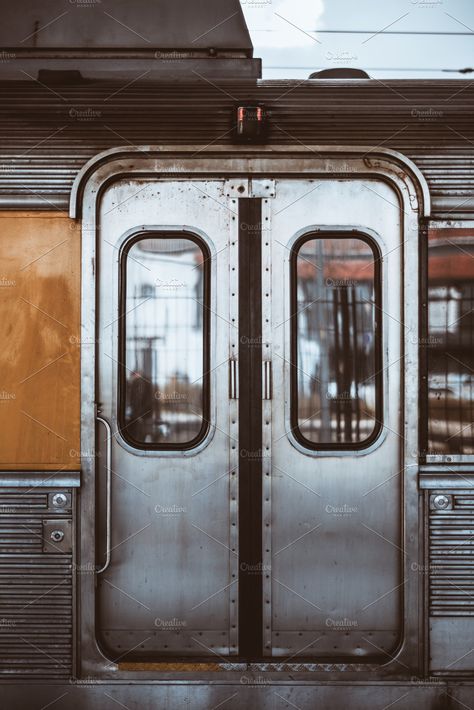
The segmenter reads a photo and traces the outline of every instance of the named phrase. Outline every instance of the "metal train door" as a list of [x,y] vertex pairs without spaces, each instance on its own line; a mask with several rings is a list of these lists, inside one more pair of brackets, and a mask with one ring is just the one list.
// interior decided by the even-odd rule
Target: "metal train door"
[[233,477],[228,473],[236,447],[230,415],[228,368],[230,334],[235,322],[229,298],[229,274],[232,269],[229,235],[233,213],[223,198],[224,181],[203,180],[159,181],[122,180],[105,191],[100,204],[98,248],[97,381],[97,447],[100,459],[98,527],[102,541],[97,552],[101,567],[98,576],[98,639],[105,653],[113,660],[164,656],[222,656],[236,651],[235,624],[237,585],[236,526],[232,493]]
[[273,397],[263,405],[263,564],[264,654],[280,657],[388,662],[401,642],[403,589],[401,533],[402,517],[401,501],[403,412],[401,366],[403,355],[402,275],[403,243],[401,213],[395,191],[383,182],[362,179],[276,180],[276,196],[264,201],[263,208],[263,328],[263,358],[271,362],[273,374]]
[[406,221],[394,188],[380,179],[323,177],[317,178],[156,180],[123,178],[104,190],[100,204],[98,242],[97,386],[97,442],[101,471],[98,488],[99,570],[97,596],[98,637],[105,653],[114,660],[195,657],[327,661],[382,664],[392,659],[404,640],[405,570],[403,492],[407,427],[414,428],[404,401],[405,344],[414,334],[404,324],[404,264]]

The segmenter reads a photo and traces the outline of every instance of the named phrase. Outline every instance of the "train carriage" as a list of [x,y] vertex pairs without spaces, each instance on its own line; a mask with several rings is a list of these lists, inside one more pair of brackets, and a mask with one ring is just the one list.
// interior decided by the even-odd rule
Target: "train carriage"
[[0,70],[0,335],[0,677],[5,708],[193,707],[206,708],[440,708],[470,707],[474,700],[474,423],[473,336],[474,270],[473,83],[465,80],[378,81],[356,72],[348,76],[315,75],[304,81],[263,81],[239,3],[227,0],[190,8],[186,0],[117,2],[111,11],[99,2],[40,5],[23,0],[2,10]]

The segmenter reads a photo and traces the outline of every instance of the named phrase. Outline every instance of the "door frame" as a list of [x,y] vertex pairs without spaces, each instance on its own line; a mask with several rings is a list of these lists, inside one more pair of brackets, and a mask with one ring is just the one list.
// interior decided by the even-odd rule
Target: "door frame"
[[[234,146],[207,147],[195,146],[133,147],[115,148],[99,154],[87,163],[78,174],[71,191],[70,218],[82,220],[81,349],[81,450],[90,453],[83,458],[78,513],[77,569],[84,572],[77,575],[77,596],[78,600],[75,677],[166,682],[179,677],[190,680],[217,680],[214,673],[141,672],[119,671],[117,666],[102,655],[95,636],[95,498],[95,418],[95,383],[96,241],[98,208],[103,190],[114,182],[132,177],[152,180],[184,178],[228,178],[231,186],[240,183],[237,195],[229,190],[228,198],[260,196],[255,178],[272,178],[285,177],[350,179],[354,177],[378,179],[390,183],[399,197],[403,228],[403,274],[419,274],[419,258],[420,220],[430,216],[430,197],[426,180],[414,163],[396,151],[381,148],[324,146],[292,147],[275,145],[262,147]],[[403,622],[404,634],[403,641],[396,658],[381,666],[340,668],[334,663],[331,679],[339,677],[349,680],[347,669],[356,671],[357,680],[403,679],[423,670],[426,660],[420,658],[419,650],[424,632],[424,592],[421,576],[409,571],[413,561],[423,564],[418,479],[418,428],[414,423],[419,401],[418,338],[407,338],[404,343],[405,361],[403,384],[404,415],[402,425],[404,436],[404,459],[402,537],[405,556],[403,573],[407,581],[404,598]],[[408,332],[419,334],[419,278],[404,279],[403,316]],[[260,664],[262,670],[294,672],[311,672],[324,678],[328,669],[326,664],[270,663]],[[219,680],[233,679],[246,668],[245,664],[228,662],[219,674]]]

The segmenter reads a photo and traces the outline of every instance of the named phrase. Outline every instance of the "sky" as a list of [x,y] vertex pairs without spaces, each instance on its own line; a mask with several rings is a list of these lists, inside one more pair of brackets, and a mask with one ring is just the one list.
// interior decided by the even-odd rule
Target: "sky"
[[[452,69],[474,68],[474,0],[356,0],[240,0],[254,45],[254,56],[263,59],[263,77],[267,79],[290,78],[307,78],[311,72],[319,69],[349,66],[365,69],[374,78],[474,78],[474,74],[447,73],[441,70]],[[324,30],[360,30],[365,34],[325,33]],[[445,34],[387,34],[392,32],[441,33]],[[467,33],[462,35],[445,33]]]

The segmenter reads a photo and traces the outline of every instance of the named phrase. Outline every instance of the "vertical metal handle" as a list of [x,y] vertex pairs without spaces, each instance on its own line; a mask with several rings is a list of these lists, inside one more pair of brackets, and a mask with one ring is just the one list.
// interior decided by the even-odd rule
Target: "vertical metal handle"
[[268,400],[272,399],[272,365],[271,361],[267,360],[262,362],[262,366],[263,370],[262,375],[262,397],[264,400]]
[[238,364],[236,359],[229,359],[229,399],[238,399]]
[[101,574],[109,567],[111,559],[111,473],[112,455],[111,451],[112,441],[112,433],[110,425],[107,420],[99,416],[96,416],[97,421],[103,424],[107,432],[106,447],[106,557],[104,565],[100,568],[96,570],[96,574]]

